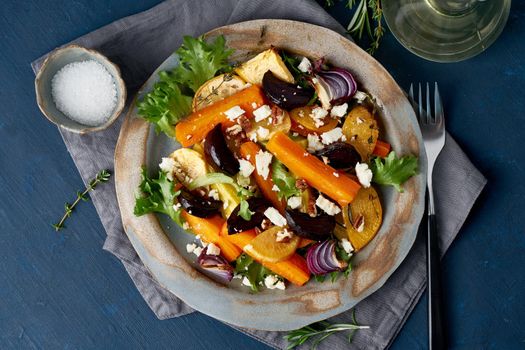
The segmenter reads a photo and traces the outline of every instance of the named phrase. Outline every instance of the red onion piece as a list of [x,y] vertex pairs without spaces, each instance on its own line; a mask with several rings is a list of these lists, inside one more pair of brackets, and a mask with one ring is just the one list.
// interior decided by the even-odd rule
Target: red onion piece
[[334,67],[328,70],[322,70],[317,72],[317,78],[322,86],[327,91],[333,105],[344,103],[351,99],[357,90],[357,85],[351,73],[346,69]]
[[226,260],[226,259],[219,255],[208,255],[206,246],[202,251],[197,260],[200,266],[212,275],[216,277],[220,280],[226,282],[232,281],[233,277],[234,271],[232,267]]
[[335,248],[336,240],[328,240],[323,242],[312,245],[307,252],[307,257],[306,257],[308,269],[315,275],[323,275],[330,272],[343,270],[346,267],[347,263],[343,261],[338,260],[335,252]]

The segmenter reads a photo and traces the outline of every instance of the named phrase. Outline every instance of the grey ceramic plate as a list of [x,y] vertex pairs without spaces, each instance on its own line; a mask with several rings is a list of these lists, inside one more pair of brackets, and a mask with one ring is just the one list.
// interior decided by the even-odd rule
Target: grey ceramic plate
[[[378,234],[368,246],[357,254],[354,261],[355,267],[348,279],[341,278],[335,283],[318,283],[311,281],[303,287],[289,286],[285,291],[265,290],[257,294],[251,294],[248,288],[239,285],[238,280],[227,286],[215,282],[199,271],[193,262],[194,258],[186,253],[185,245],[193,240],[193,236],[183,231],[164,216],[148,215],[137,217],[133,216],[134,197],[140,181],[140,169],[144,164],[153,173],[157,172],[160,159],[180,146],[163,135],[155,135],[153,128],[137,116],[135,107],[129,113],[122,127],[115,155],[116,187],[124,227],[133,245],[144,263],[158,282],[196,310],[231,324],[243,327],[265,330],[291,330],[344,312],[381,287],[406,256],[414,241],[424,208],[425,175],[423,171],[404,184],[405,193],[398,193],[389,188],[381,190],[384,213],[383,224]],[[283,20],[257,20],[221,27],[208,33],[206,37],[225,36],[228,45],[236,50],[234,61],[244,60],[273,45],[300,54],[315,58],[324,56],[335,65],[348,68],[353,72],[360,87],[376,96],[381,107],[380,117],[386,139],[398,153],[419,155],[421,169],[427,169],[421,137],[414,113],[402,91],[384,68],[356,45],[331,30],[305,23]],[[177,64],[177,57],[171,56],[158,68],[139,93],[139,99],[157,80],[157,71],[170,69]]]

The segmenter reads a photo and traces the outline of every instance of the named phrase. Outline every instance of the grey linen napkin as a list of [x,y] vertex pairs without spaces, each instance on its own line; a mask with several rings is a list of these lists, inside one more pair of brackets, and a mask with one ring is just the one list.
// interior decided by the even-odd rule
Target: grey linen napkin
[[[219,26],[253,19],[270,18],[292,19],[317,24],[344,34],[344,29],[313,0],[289,0],[285,1],[263,0],[168,0],[147,11],[124,18],[77,39],[72,42],[87,47],[99,50],[120,66],[130,97],[127,108],[133,95],[160,63],[180,45],[183,35],[197,36]],[[371,326],[370,330],[357,332],[351,347],[362,349],[384,349],[390,345],[420,297],[426,285],[425,254],[424,236],[419,234],[414,246],[405,260],[383,287],[356,306],[358,322]],[[447,135],[446,145],[436,165],[434,176],[438,217],[438,228],[442,254],[447,249],[457,234],[472,206],[487,181],[472,164],[451,136]],[[105,186],[103,191],[95,191],[90,195],[108,236],[103,248],[119,258],[146,302],[160,320],[179,316],[195,311],[158,284],[146,269],[134,250],[123,229],[114,186]],[[84,182],[88,182],[100,169],[114,169],[113,155],[123,116],[116,123],[105,131],[81,136],[58,128]],[[243,332],[275,348],[285,348],[284,333],[239,329]],[[323,341],[320,347],[326,349],[341,349],[349,347],[344,334],[337,334]],[[332,318],[331,322],[351,322],[351,313],[347,312]],[[45,55],[32,63],[33,70],[37,72],[45,58]]]

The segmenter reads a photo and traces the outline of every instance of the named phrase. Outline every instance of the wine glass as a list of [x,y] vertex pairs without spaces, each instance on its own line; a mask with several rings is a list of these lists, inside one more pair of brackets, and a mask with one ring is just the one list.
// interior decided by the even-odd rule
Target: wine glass
[[493,43],[502,32],[509,15],[512,0],[383,0],[382,3],[384,16],[388,26],[398,41],[409,50],[420,57],[437,62],[454,62],[467,59],[480,53]]

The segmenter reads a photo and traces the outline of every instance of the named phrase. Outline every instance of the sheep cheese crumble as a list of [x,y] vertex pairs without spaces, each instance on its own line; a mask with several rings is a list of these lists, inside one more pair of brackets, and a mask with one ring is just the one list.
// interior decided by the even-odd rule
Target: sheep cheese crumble
[[344,238],[340,241],[340,246],[342,247],[345,252],[349,254],[354,251],[354,249],[352,245],[348,239]]
[[346,137],[344,136],[342,132],[342,128],[338,127],[335,128],[322,134],[321,135],[322,143],[326,145],[339,141],[339,140],[346,141]]
[[253,111],[253,114],[256,122],[259,122],[265,119],[271,115],[272,113],[271,107],[265,104]]
[[303,57],[301,61],[297,67],[301,72],[306,73],[310,72],[312,70],[312,66],[310,61],[308,58],[304,57]]
[[324,125],[324,121],[323,119],[328,115],[328,111],[325,109],[321,107],[316,107],[314,108],[313,108],[310,116],[314,119],[315,125],[318,128]]
[[269,289],[276,289],[285,290],[286,287],[285,286],[284,281],[283,281],[276,276],[274,275],[269,275],[265,277],[264,282],[265,286]]
[[219,255],[221,251],[220,248],[213,243],[209,243],[209,245],[207,247],[207,254],[209,255],[213,255],[217,256]]
[[333,216],[341,212],[341,209],[335,204],[321,195],[320,194],[316,201],[316,205],[326,213],[329,215]]
[[287,223],[286,218],[281,215],[277,209],[273,207],[270,207],[265,210],[264,215],[267,218],[275,225],[277,226],[284,227]]
[[307,140],[308,144],[307,148],[309,152],[314,152],[323,149],[324,145],[320,142],[319,137],[319,136],[315,134],[308,134],[307,136]]
[[245,111],[239,106],[235,106],[224,112],[224,113],[226,116],[230,121],[234,121],[239,117],[245,113]]
[[249,177],[255,169],[255,167],[248,161],[244,159],[239,159],[239,166],[240,174],[244,177]]
[[271,153],[260,150],[255,156],[257,173],[263,177],[266,180],[268,177],[270,169],[270,165],[273,157]]
[[370,187],[373,176],[373,174],[366,163],[360,163],[358,162],[355,167],[356,174],[361,185],[366,188]]
[[292,209],[296,209],[300,207],[302,203],[302,198],[299,196],[293,196],[289,198],[287,202],[288,206]]
[[335,106],[332,108],[330,113],[331,117],[337,118],[341,118],[342,117],[347,113],[348,105],[347,103],[343,103],[345,104]]
[[169,157],[163,157],[160,164],[159,163],[159,168],[163,171],[167,173],[167,179],[171,181],[173,180],[173,172],[175,168],[176,164],[175,160]]

